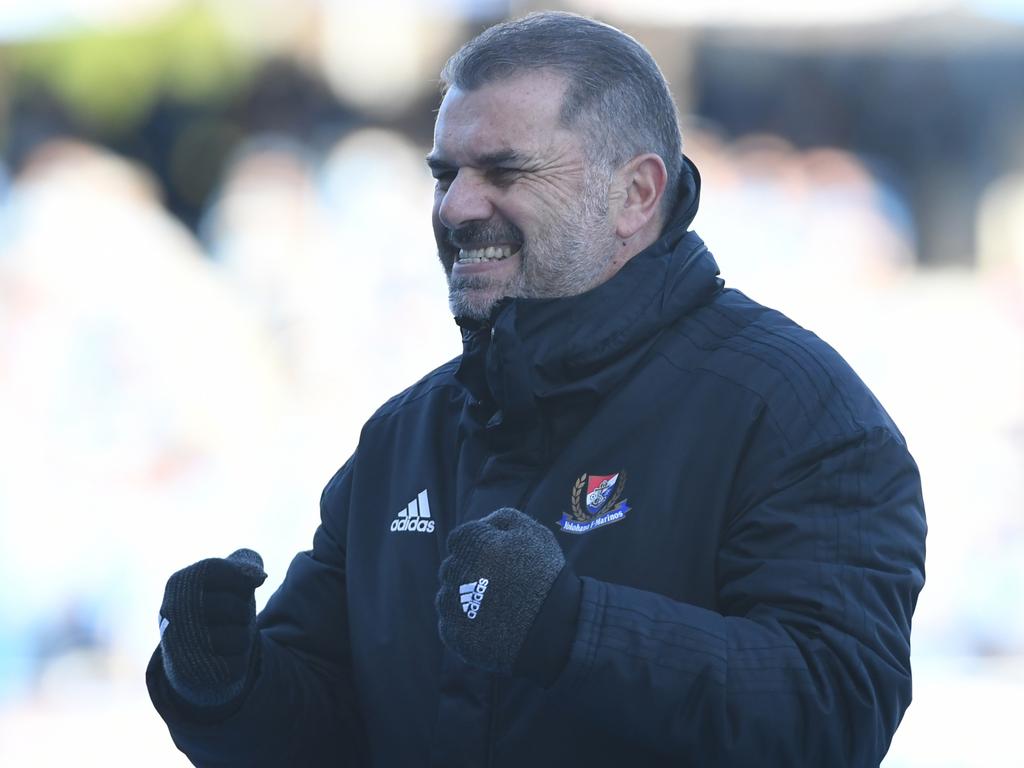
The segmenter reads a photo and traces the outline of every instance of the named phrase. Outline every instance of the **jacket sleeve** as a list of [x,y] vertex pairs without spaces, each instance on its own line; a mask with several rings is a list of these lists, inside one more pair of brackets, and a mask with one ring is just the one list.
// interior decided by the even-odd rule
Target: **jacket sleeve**
[[259,642],[258,672],[242,702],[230,711],[205,715],[180,703],[166,681],[158,647],[147,671],[147,683],[153,703],[166,722],[176,745],[196,766],[254,768],[289,765],[316,766],[362,765],[362,734],[353,694],[346,602],[344,533],[346,524],[351,460],[334,477],[321,496],[321,523],[315,534],[312,549],[295,556],[283,583],[258,616]]
[[924,579],[925,520],[917,468],[898,435],[881,428],[823,444],[771,467],[772,483],[730,522],[718,554],[718,612],[682,603],[654,593],[584,578],[577,629],[567,665],[549,693],[570,697],[574,711],[667,754],[686,755],[695,765],[766,766],[878,766],[911,698],[910,645],[911,616]]

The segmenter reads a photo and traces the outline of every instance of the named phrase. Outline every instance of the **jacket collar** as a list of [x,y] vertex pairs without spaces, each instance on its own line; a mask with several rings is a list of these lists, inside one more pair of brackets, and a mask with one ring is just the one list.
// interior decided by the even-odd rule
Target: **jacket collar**
[[603,396],[640,361],[661,330],[692,309],[710,300],[721,289],[717,265],[697,234],[687,231],[699,204],[700,177],[695,166],[686,158],[679,203],[658,240],[623,266],[611,279],[584,294],[552,299],[503,299],[496,307],[488,323],[459,320],[463,329],[464,353],[457,376],[494,426],[514,420],[518,423],[531,422],[545,406],[558,407]]

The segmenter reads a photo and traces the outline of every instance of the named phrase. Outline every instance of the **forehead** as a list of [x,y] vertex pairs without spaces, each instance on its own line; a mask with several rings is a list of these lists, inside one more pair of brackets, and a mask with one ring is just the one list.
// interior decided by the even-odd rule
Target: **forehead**
[[561,109],[567,83],[562,75],[546,71],[538,71],[486,84],[472,90],[453,87],[446,93],[439,110],[434,133],[434,152],[459,165],[469,161],[472,155],[492,154],[512,149],[525,152],[540,152],[553,143],[573,141],[573,134],[561,124]]

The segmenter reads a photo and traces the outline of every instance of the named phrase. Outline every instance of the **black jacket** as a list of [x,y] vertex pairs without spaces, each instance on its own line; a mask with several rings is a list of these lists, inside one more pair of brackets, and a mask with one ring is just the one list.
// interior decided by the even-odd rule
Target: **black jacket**
[[[325,488],[313,549],[296,557],[283,584],[261,614],[261,671],[239,711],[207,724],[175,705],[155,654],[147,675],[152,695],[178,746],[199,765],[222,766],[680,766],[877,766],[911,698],[909,623],[924,576],[925,523],[918,472],[895,425],[862,382],[830,347],[780,314],[722,286],[713,257],[688,226],[697,204],[696,178],[661,239],[604,284],[583,295],[555,300],[505,300],[490,323],[464,327],[465,353],[385,404],[365,425],[356,452]],[[446,535],[458,524],[505,506],[516,506],[552,528],[584,586],[578,617],[544,610],[524,648],[524,667],[562,669],[547,689],[527,677],[496,678],[468,667],[441,646],[433,601]]]

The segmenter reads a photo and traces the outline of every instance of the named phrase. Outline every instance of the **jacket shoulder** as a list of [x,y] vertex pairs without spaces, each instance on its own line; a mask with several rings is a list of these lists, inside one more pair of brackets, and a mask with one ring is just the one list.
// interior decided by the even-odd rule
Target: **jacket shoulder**
[[783,440],[792,447],[828,441],[840,436],[880,429],[889,432],[902,443],[902,437],[892,420],[867,386],[835,349],[817,336],[779,312],[761,305],[734,289],[725,289],[711,302],[692,314],[677,328],[687,350],[688,366],[730,381],[760,402],[760,406]]

